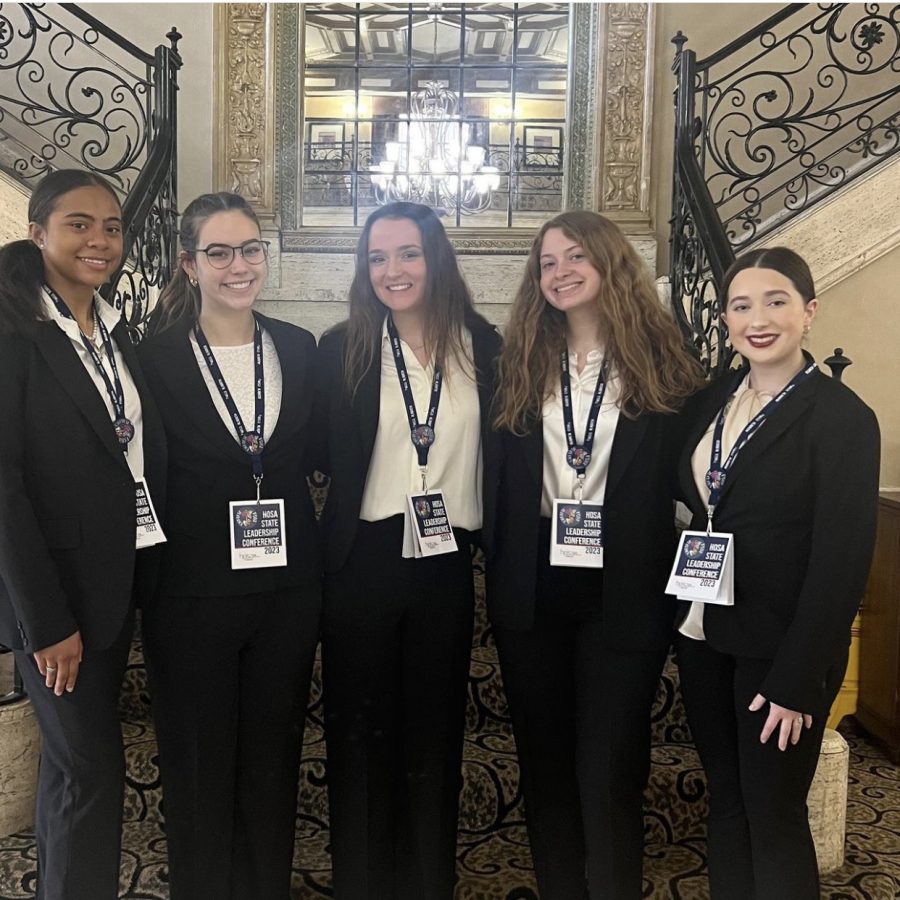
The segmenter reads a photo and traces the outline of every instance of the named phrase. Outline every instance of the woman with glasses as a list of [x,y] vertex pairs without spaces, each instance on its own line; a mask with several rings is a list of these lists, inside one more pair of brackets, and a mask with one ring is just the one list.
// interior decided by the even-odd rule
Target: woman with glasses
[[164,421],[169,445],[167,543],[161,559],[158,594],[144,613],[144,639],[161,757],[171,900],[283,900],[289,893],[297,785],[305,712],[319,624],[321,567],[318,534],[304,468],[312,404],[315,339],[301,328],[254,313],[253,306],[267,276],[267,247],[252,208],[237,194],[221,193],[200,196],[187,207],[180,226],[181,268],[161,296],[152,336],[140,345],[141,358]]

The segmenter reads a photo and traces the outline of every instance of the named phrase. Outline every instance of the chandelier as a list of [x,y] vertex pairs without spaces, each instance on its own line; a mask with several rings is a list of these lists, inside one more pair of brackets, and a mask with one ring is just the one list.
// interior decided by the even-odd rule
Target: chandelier
[[459,121],[459,96],[440,82],[430,81],[411,97],[408,122],[399,122],[399,140],[385,143],[385,158],[369,169],[376,202],[382,205],[399,199],[422,203],[438,210],[457,209],[464,214],[480,213],[490,207],[493,192],[501,186],[498,167],[486,164],[486,149],[482,146],[469,144],[470,124]]

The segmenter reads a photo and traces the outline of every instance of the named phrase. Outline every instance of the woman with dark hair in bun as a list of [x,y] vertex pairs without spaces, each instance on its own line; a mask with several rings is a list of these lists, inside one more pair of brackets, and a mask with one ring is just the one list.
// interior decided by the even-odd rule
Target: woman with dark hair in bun
[[[677,648],[681,681],[689,722],[709,782],[708,863],[713,900],[816,900],[820,896],[816,858],[805,802],[816,767],[828,713],[845,674],[852,622],[867,579],[874,544],[879,468],[879,429],[873,412],[845,385],[821,373],[802,344],[818,309],[813,280],[805,261],[786,247],[753,250],[737,259],[726,274],[721,290],[722,314],[732,346],[745,360],[739,371],[730,371],[696,397],[686,415],[690,432],[680,463],[681,489],[692,511],[693,554],[712,543],[731,546],[733,577],[719,601],[682,603]],[[694,587],[679,574],[684,594],[691,596]]]
[[[114,189],[100,176],[80,170],[50,172],[36,187],[29,202],[29,238],[0,248],[0,642],[12,649],[38,721],[42,740],[35,826],[38,854],[37,898],[41,900],[116,900],[118,890],[125,765],[117,705],[133,627],[132,589],[136,561],[163,537],[158,518],[165,498],[165,449],[162,427],[145,384],[124,321],[96,290],[118,272],[123,250],[122,210]],[[146,508],[140,526],[135,512],[139,504]]]

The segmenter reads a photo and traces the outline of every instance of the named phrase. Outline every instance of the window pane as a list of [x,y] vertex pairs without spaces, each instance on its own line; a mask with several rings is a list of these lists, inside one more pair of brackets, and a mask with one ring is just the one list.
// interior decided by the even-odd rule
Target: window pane
[[428,15],[416,14],[413,18],[413,32],[412,59],[413,63],[439,64],[458,64],[460,59],[460,28],[461,20],[459,15],[442,13]]
[[352,15],[307,11],[305,18],[305,58],[308,63],[326,63],[337,62],[354,63],[356,56],[356,16]]
[[376,206],[397,198],[423,202],[440,211],[445,223],[462,227],[500,227],[537,222],[562,206],[562,165],[566,136],[568,4],[419,4],[310,4],[305,7],[307,26],[307,61],[305,89],[305,142],[304,223],[359,223]]
[[366,66],[404,63],[408,62],[408,14],[404,11],[398,13],[375,15],[361,15],[360,20],[360,64]]

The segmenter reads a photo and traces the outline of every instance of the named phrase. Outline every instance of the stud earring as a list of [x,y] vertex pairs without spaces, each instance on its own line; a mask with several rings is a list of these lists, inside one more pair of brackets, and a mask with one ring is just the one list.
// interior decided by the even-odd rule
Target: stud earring
[[805,324],[803,328],[803,332],[804,336],[809,334],[811,330],[811,326],[809,323]]
[[198,281],[194,278],[192,277],[188,279],[191,285],[191,286],[195,287],[198,285]]

